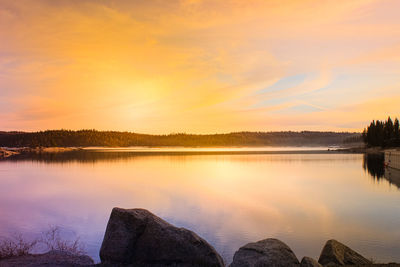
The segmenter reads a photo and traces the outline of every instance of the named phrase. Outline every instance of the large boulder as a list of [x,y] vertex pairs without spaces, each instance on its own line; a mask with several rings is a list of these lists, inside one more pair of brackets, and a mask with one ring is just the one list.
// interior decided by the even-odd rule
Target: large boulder
[[69,252],[63,251],[58,251],[55,250],[42,254],[27,255],[14,257],[5,259],[0,261],[0,267],[17,267],[21,266],[28,267],[48,267],[50,266],[55,267],[88,266],[94,265],[94,261],[89,256],[85,255],[77,255]]
[[253,243],[249,243],[239,249],[234,255],[233,261],[229,267],[251,267],[255,266],[260,267],[265,267],[269,266],[278,267],[290,267],[299,266],[299,262],[297,258],[293,252],[286,244],[281,241],[277,239],[270,238]]
[[372,264],[372,262],[350,248],[339,242],[335,240],[328,240],[323,248],[318,262],[323,265],[326,266],[349,265],[355,265]]
[[115,264],[131,264],[137,266],[225,266],[221,257],[210,244],[193,232],[183,228],[178,228],[170,224],[146,210],[142,209],[128,209],[114,208],[109,219],[100,252],[100,256],[102,263]]
[[300,264],[300,267],[323,267],[322,265],[317,262],[317,261],[312,258],[308,257],[303,257],[303,258]]

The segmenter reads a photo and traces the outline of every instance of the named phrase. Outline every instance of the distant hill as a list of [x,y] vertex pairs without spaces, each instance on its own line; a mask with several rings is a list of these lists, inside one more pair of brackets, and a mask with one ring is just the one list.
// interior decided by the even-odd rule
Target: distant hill
[[361,133],[337,132],[324,132],[308,131],[294,132],[290,131],[280,132],[237,132],[225,134],[208,134],[202,135],[186,134],[153,135],[128,132],[107,131],[85,130],[74,131],[68,130],[48,130],[37,132],[0,132],[0,146],[5,147],[79,147],[95,146],[116,147],[141,146],[197,146],[201,147],[212,146],[318,146],[341,145],[348,142],[348,140],[359,140]]

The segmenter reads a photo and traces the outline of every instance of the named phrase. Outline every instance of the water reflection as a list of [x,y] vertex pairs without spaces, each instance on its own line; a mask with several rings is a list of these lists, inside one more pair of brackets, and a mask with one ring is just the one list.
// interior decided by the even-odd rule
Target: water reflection
[[125,148],[103,148],[83,149],[68,151],[60,153],[25,153],[4,159],[3,161],[26,161],[50,163],[67,163],[71,162],[88,163],[93,163],[105,161],[109,162],[123,160],[133,160],[136,158],[160,156],[179,156],[178,159],[181,160],[183,156],[215,155],[219,156],[238,155],[271,155],[275,154],[279,155],[286,154],[294,155],[303,154],[335,154],[340,152],[326,150],[328,149],[323,147],[300,148],[272,147],[252,148],[240,147],[231,149],[215,148],[158,148],[135,149]]
[[378,180],[384,177],[385,168],[384,167],[384,154],[382,153],[369,153],[371,154],[366,153],[363,157],[363,167],[370,175]]
[[156,155],[89,151],[88,153],[43,154],[30,157],[21,157],[0,162],[0,236],[15,231],[25,233],[39,233],[47,229],[49,225],[59,225],[78,235],[87,245],[90,255],[98,260],[98,253],[108,218],[112,207],[146,208],[175,225],[191,229],[214,245],[229,264],[234,252],[245,243],[269,237],[276,237],[286,242],[300,258],[305,255],[317,258],[325,241],[331,238],[341,240],[368,256],[383,261],[400,261],[400,212],[400,193],[384,180],[378,184],[371,182],[370,175],[365,173],[361,167],[363,156],[359,154],[220,154],[204,155],[194,154],[176,155],[166,154]]
[[370,174],[372,178],[377,180],[379,182],[383,179],[387,180],[389,183],[394,185],[398,188],[400,189],[400,170],[395,169],[387,167],[384,166],[384,154],[382,153],[374,153],[368,154],[364,154],[363,161],[363,168]]

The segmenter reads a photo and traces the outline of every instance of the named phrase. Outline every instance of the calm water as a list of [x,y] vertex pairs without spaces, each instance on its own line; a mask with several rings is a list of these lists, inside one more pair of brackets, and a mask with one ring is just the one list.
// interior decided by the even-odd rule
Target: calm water
[[111,151],[87,151],[19,158],[12,160],[0,161],[0,236],[7,236],[18,231],[30,236],[38,235],[53,225],[59,225],[69,239],[79,235],[89,254],[98,261],[98,253],[111,209],[116,206],[127,208],[145,208],[172,223],[193,230],[211,243],[224,258],[227,263],[231,262],[234,253],[241,245],[269,237],[276,237],[287,243],[300,259],[305,255],[317,258],[325,241],[334,237],[367,256],[383,262],[400,260],[400,191],[396,185],[389,182],[380,166],[364,167],[369,161],[359,154],[344,154],[301,152],[297,151],[281,153],[274,151],[269,154],[259,154],[260,150],[247,154],[243,149],[239,154],[232,153],[224,154],[218,150],[217,154],[175,153],[159,153],[109,150]]

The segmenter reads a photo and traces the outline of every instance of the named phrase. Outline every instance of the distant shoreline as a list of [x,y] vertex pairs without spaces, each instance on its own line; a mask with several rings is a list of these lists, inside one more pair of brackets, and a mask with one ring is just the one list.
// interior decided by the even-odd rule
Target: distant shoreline
[[74,131],[64,130],[49,130],[38,132],[0,132],[0,147],[28,147],[32,148],[43,147],[129,147],[137,146],[164,147],[178,146],[187,147],[229,147],[244,146],[248,147],[265,146],[304,146],[353,146],[358,143],[362,143],[361,133],[337,132],[324,132],[310,131],[294,132],[290,131],[282,132],[238,132],[223,134],[210,134],[206,135],[196,134],[184,134],[152,135],[129,132],[85,130]]

